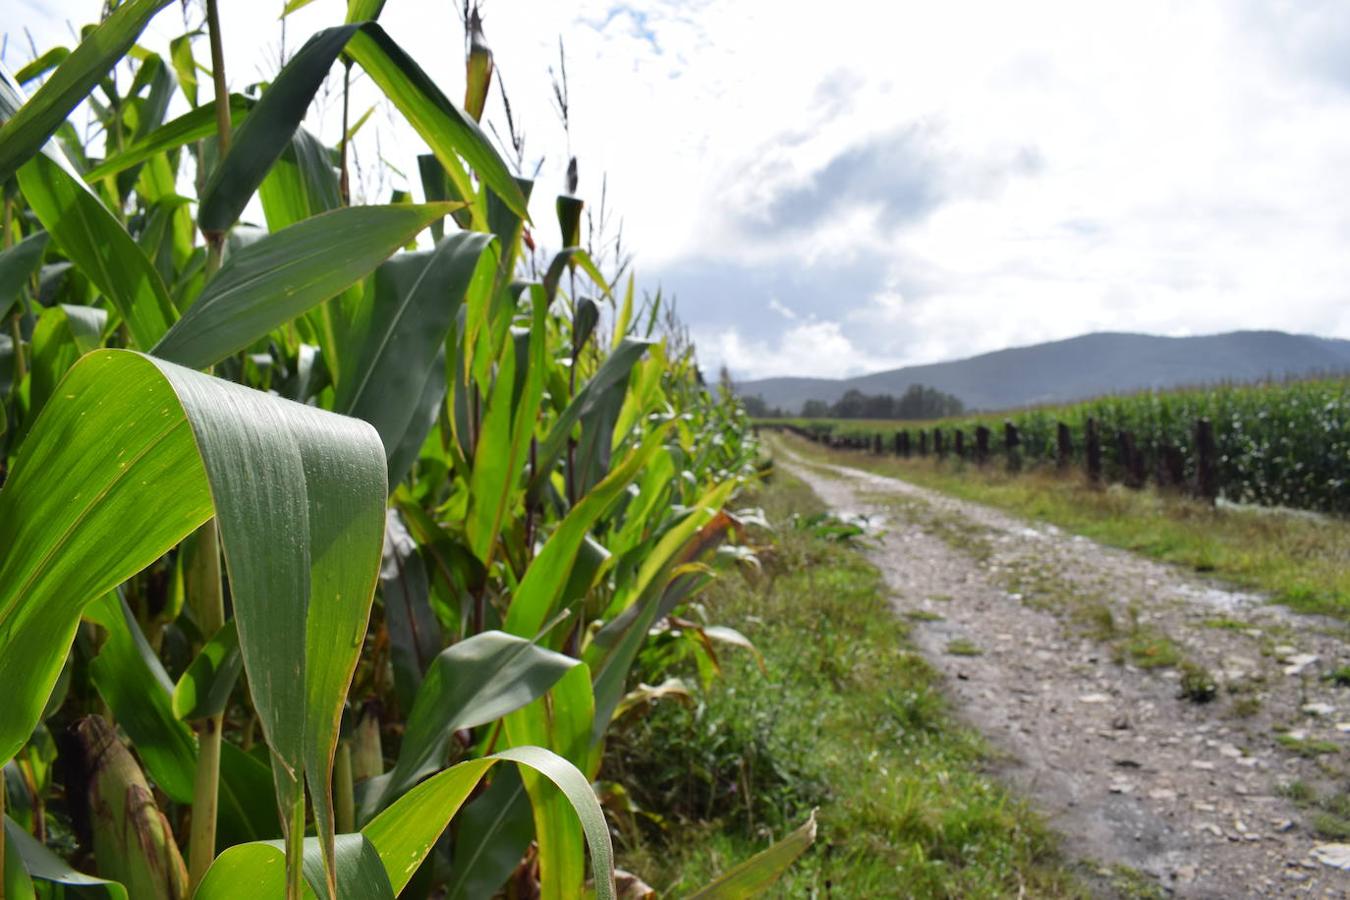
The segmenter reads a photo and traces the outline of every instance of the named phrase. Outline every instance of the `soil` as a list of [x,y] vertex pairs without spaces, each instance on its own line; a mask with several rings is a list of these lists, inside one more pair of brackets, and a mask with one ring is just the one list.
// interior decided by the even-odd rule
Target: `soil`
[[1346,798],[1345,758],[1350,745],[1350,690],[1331,674],[1350,663],[1346,624],[1294,613],[1255,594],[1232,590],[1204,576],[877,474],[809,461],[775,440],[777,463],[808,483],[838,515],[863,520],[872,533],[869,554],[888,580],[896,612],[912,619],[918,648],[946,675],[953,707],[994,746],[996,774],[1040,811],[1063,838],[1065,850],[1108,884],[1130,883],[1139,892],[1191,897],[1350,897],[1350,826],[1331,798]]

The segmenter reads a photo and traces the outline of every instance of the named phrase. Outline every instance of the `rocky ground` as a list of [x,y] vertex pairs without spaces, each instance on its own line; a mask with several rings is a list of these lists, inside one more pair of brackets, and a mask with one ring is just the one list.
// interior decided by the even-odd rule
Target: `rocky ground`
[[1122,875],[1140,890],[1189,897],[1350,897],[1350,798],[1344,763],[1350,743],[1350,633],[1342,622],[1297,614],[1191,573],[893,479],[847,467],[810,462],[779,441],[776,445],[778,464],[807,482],[839,515],[865,518],[874,534],[871,555],[893,588],[895,610],[913,620],[916,643],[948,677],[954,707],[1000,751],[999,774],[1037,806],[1064,837],[1067,851],[1118,882]]

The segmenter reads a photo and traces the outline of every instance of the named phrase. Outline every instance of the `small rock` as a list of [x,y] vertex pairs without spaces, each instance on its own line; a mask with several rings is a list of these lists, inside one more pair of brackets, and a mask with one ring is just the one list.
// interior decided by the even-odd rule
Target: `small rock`
[[1305,714],[1317,716],[1328,716],[1335,712],[1335,707],[1325,702],[1314,702],[1303,705],[1301,709]]
[[1213,804],[1202,802],[1195,802],[1192,807],[1199,812],[1214,812],[1217,807]]
[[1327,866],[1344,870],[1350,870],[1350,844],[1340,843],[1329,843],[1316,845],[1311,852],[1312,857]]
[[1274,830],[1278,833],[1286,833],[1294,828],[1294,824],[1292,820],[1286,819],[1278,820],[1273,823]]
[[1149,797],[1154,800],[1165,801],[1172,801],[1176,799],[1177,794],[1174,790],[1165,788],[1152,789],[1149,793]]
[[1293,646],[1281,644],[1274,647],[1272,652],[1277,661],[1283,662],[1297,654],[1297,648]]
[[1350,722],[1340,722],[1335,725],[1336,731],[1343,733],[1350,733]]
[[1284,669],[1284,674],[1292,676],[1300,674],[1306,668],[1319,660],[1319,657],[1313,654],[1298,654],[1281,661],[1288,663]]
[[1205,771],[1213,771],[1216,767],[1214,763],[1210,761],[1198,760],[1192,760],[1190,764],[1193,768]]
[[1232,759],[1240,758],[1243,754],[1239,749],[1230,744],[1223,744],[1218,749],[1220,755]]
[[1100,693],[1093,693],[1083,695],[1078,698],[1081,703],[1098,704],[1110,702],[1111,698],[1109,695]]

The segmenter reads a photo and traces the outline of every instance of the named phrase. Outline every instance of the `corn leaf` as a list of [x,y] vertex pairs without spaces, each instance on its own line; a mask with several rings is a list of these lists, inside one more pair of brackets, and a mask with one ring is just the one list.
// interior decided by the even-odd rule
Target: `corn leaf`
[[[85,179],[90,182],[118,174],[146,161],[157,154],[172,150],[191,142],[213,136],[216,132],[216,114],[213,104],[196,108],[163,125],[146,135],[133,141],[86,173]],[[230,94],[229,105],[232,123],[236,126],[243,120],[255,102],[239,94]]]
[[[517,484],[525,463],[540,405],[548,356],[548,303],[541,288],[530,291],[533,301],[533,315],[528,341],[528,356],[519,359],[515,341],[505,342],[477,442],[469,487],[469,514],[466,529],[472,551],[486,565],[490,565],[502,525],[519,492]],[[523,378],[517,378],[518,368],[523,369]]]
[[807,822],[781,840],[730,870],[710,884],[690,896],[689,900],[749,900],[763,895],[799,856],[809,848],[814,841],[817,828],[814,810]]
[[[434,367],[472,280],[485,277],[490,268],[479,264],[493,240],[491,235],[460,231],[443,238],[433,250],[399,254],[377,268],[373,288],[362,301],[369,307],[361,316],[367,323],[353,352],[353,359],[338,387],[334,403],[335,410],[369,421],[379,433],[391,455],[413,422]],[[412,208],[444,211],[450,204],[442,203]]]
[[366,23],[350,40],[346,51],[371,77],[428,145],[441,163],[461,198],[474,198],[478,193],[457,157],[462,157],[476,175],[517,215],[528,221],[527,202],[518,183],[477,123],[449,100],[431,78],[376,23]]
[[[505,731],[512,746],[543,746],[565,758],[584,774],[590,770],[592,722],[595,710],[589,669],[582,664],[567,672],[544,697],[504,717]],[[542,900],[561,900],[581,895],[584,878],[584,839],[580,824],[569,808],[568,800],[551,781],[532,770],[522,770],[521,777],[531,802],[540,870],[540,887]]]
[[494,895],[516,868],[534,837],[534,827],[531,804],[520,775],[516,770],[508,768],[495,773],[489,788],[464,807],[459,819],[446,887],[446,900],[473,900]]
[[59,305],[43,310],[32,335],[32,366],[29,393],[29,417],[37,415],[66,371],[84,354],[98,347],[107,318],[107,311],[93,307]]
[[306,220],[250,244],[231,254],[191,307],[154,348],[154,355],[195,369],[211,365],[240,350],[367,275],[432,220],[445,214],[445,205],[400,205],[345,208]]
[[[337,891],[340,897],[399,896],[437,840],[483,776],[498,762],[509,761],[541,773],[562,791],[582,825],[590,853],[596,900],[615,900],[612,845],[602,811],[586,778],[565,760],[539,747],[521,747],[457,764],[419,784],[362,829],[359,835],[340,836]],[[258,842],[231,847],[215,859],[194,896],[194,900],[228,900],[241,896],[275,897],[285,894],[284,850],[277,842]],[[326,888],[318,880],[319,869],[311,862],[306,865],[307,896],[326,897]],[[384,867],[385,883],[374,880],[367,841]],[[306,839],[306,858],[312,860],[314,839]]]
[[[119,883],[80,873],[17,825],[12,819],[6,816],[3,822],[3,837],[6,842],[5,865],[6,888],[11,886],[10,874],[12,870],[23,874],[21,881],[29,883],[27,897],[34,897],[29,877],[59,885],[70,886],[81,892],[100,892],[111,900],[127,900],[127,890]],[[19,900],[24,894],[6,893],[7,900]]]
[[424,562],[398,511],[392,508],[387,511],[384,547],[380,574],[381,594],[390,644],[396,696],[402,709],[411,709],[424,672],[437,655],[444,644],[440,626],[430,605],[430,586]]
[[334,61],[353,33],[355,26],[339,26],[318,32],[291,58],[264,92],[254,108],[235,134],[229,151],[214,171],[202,193],[198,220],[203,232],[224,232],[233,225],[273,164],[286,148]]
[[[11,550],[0,563],[0,680],[9,690],[11,707],[0,723],[0,761],[13,757],[36,723],[70,645],[81,609],[147,565],[213,515],[217,518],[250,689],[277,767],[283,809],[295,801],[303,774],[308,774],[321,836],[331,848],[331,762],[342,706],[364,633],[379,563],[385,493],[382,446],[369,426],[126,351],[90,353],[68,373],[19,452],[12,477],[0,493],[0,543]],[[144,516],[146,503],[155,503],[155,516]]]
[[197,755],[196,741],[188,727],[173,714],[170,701],[171,682],[124,601],[114,593],[108,593],[85,610],[85,617],[106,629],[106,639],[91,667],[92,680],[122,729],[131,737],[147,773],[170,798],[179,803],[191,803]]
[[261,183],[259,193],[269,231],[276,232],[307,218],[339,208],[342,204],[338,176],[326,149],[307,129],[297,128],[288,145]]
[[26,103],[0,127],[0,182],[6,181],[26,162],[37,154],[74,109],[103,77],[122,59],[151,18],[172,0],[128,0],[121,4],[76,47]]
[[660,450],[668,429],[663,426],[657,428],[571,510],[531,563],[513,597],[503,629],[517,635],[535,635],[554,612],[584,540],[595,522],[612,507],[646,464]]
[[635,578],[619,592],[614,605],[624,613],[612,619],[594,638],[585,655],[586,661],[596,673],[595,684],[596,713],[595,736],[602,734],[623,696],[629,670],[651,626],[663,615],[661,595],[677,563],[690,561],[701,549],[700,530],[717,520],[722,508],[737,485],[736,479],[728,479],[707,491],[681,520],[667,530],[643,560]]
[[567,439],[580,418],[593,416],[597,410],[612,402],[616,394],[620,400],[633,367],[651,345],[650,341],[625,338],[614,352],[607,357],[596,372],[577,393],[554,423],[544,440],[540,442],[537,458],[538,464],[531,485],[531,495],[536,494],[566,445]]
[[40,264],[48,241],[48,234],[44,231],[37,231],[13,246],[0,252],[0,318],[5,317],[19,300],[22,292],[29,280]]
[[489,722],[542,696],[565,672],[579,664],[575,659],[539,647],[529,640],[490,630],[462,641],[441,652],[428,670],[408,717],[398,759],[391,772],[368,781],[361,803],[362,817],[367,819],[379,812],[424,776],[438,769],[445,757],[446,748],[455,731]]
[[25,199],[50,234],[55,244],[112,303],[126,322],[137,347],[148,350],[166,332],[176,316],[165,285],[150,260],[102,202],[59,154],[41,154],[33,158],[18,173],[19,184]]
[[174,716],[181,720],[190,721],[220,714],[225,708],[242,668],[242,657],[239,650],[237,626],[233,620],[229,620],[205,644],[172,689],[171,709]]

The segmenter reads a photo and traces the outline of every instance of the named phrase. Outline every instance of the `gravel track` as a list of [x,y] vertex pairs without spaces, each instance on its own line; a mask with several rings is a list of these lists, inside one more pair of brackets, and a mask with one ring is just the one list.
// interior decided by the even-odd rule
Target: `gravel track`
[[[1181,897],[1350,897],[1350,847],[1315,833],[1318,810],[1309,800],[1297,803],[1288,795],[1304,784],[1323,797],[1347,790],[1343,761],[1350,746],[1350,690],[1324,676],[1350,663],[1345,623],[1295,613],[1190,572],[874,473],[806,460],[782,440],[773,441],[778,464],[809,484],[838,515],[865,517],[874,536],[869,553],[889,582],[896,611],[914,620],[914,639],[926,657],[945,674],[954,707],[997,749],[996,773],[1048,817],[1071,855],[1105,871],[1124,865]],[[1181,698],[1182,668],[1190,668],[1197,688],[1210,676],[1218,692],[1208,703]],[[1171,653],[1174,665],[1149,665],[1150,661]]]

